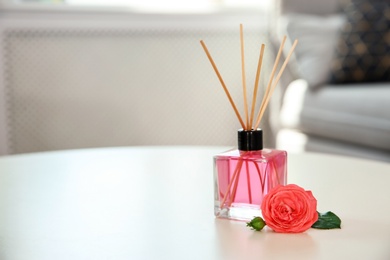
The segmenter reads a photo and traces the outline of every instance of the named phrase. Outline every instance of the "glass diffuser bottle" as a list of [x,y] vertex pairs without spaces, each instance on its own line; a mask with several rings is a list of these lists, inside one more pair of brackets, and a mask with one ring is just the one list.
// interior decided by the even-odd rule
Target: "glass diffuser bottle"
[[262,129],[249,130],[238,130],[238,148],[219,154],[214,157],[214,191],[215,203],[214,212],[217,217],[240,220],[249,220],[256,216],[261,216],[260,208],[263,198],[269,190],[278,185],[285,185],[287,176],[287,152],[278,150],[263,149]]
[[214,156],[214,173],[215,191],[214,195],[215,207],[215,214],[217,217],[240,220],[249,220],[256,216],[260,216],[260,210],[262,201],[265,195],[274,187],[278,185],[285,185],[287,176],[287,152],[278,150],[263,149],[263,139],[262,130],[258,128],[267,106],[274,90],[277,85],[296,46],[298,41],[295,40],[280,69],[276,76],[275,75],[286,39],[286,35],[282,40],[259,110],[256,121],[254,115],[262,62],[265,46],[263,43],[261,46],[259,60],[256,73],[255,85],[253,91],[251,111],[249,116],[249,108],[247,99],[244,54],[243,26],[240,24],[240,33],[243,91],[246,124],[242,119],[238,110],[220,73],[205,44],[202,40],[200,42],[223,88],[234,111],[242,127],[238,132],[238,149],[231,150]]

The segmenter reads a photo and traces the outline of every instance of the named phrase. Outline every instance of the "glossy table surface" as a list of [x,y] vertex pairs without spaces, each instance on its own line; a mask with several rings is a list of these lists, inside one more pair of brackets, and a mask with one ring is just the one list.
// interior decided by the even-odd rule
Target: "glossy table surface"
[[105,259],[352,259],[390,259],[390,164],[336,156],[317,154],[289,154],[288,182],[297,184],[313,192],[318,201],[318,211],[334,211],[342,220],[342,229],[332,230],[310,230],[300,234],[277,234],[268,229],[256,233],[248,229],[244,222],[215,219],[213,212],[213,197],[212,156],[225,149],[221,147],[131,147],[123,148],[87,149],[19,155],[0,157],[0,260]]

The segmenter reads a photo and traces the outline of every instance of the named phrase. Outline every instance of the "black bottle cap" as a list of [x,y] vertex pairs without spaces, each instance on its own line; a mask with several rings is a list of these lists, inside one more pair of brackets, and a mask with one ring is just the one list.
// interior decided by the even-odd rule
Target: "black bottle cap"
[[259,129],[253,130],[244,130],[242,129],[238,130],[238,149],[242,151],[249,151],[262,150],[263,148],[263,139],[262,130],[258,128]]

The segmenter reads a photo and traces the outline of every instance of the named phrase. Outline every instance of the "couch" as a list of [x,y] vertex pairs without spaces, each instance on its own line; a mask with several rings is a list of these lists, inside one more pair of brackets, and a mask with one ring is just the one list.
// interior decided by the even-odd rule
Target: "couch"
[[389,1],[373,0],[277,0],[275,4],[270,24],[270,37],[273,49],[277,51],[283,36],[287,35],[286,53],[294,39],[298,39],[299,43],[291,61],[270,104],[270,122],[276,142],[276,148],[294,152],[307,151],[331,153],[390,162],[390,12]]

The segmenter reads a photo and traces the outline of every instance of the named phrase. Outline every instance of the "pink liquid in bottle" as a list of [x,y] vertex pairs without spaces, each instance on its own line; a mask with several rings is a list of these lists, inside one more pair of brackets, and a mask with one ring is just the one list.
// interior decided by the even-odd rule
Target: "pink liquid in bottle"
[[214,211],[217,217],[240,220],[249,220],[256,216],[261,216],[260,208],[263,199],[270,189],[279,185],[286,185],[287,177],[287,152],[279,150],[262,149],[262,133],[260,129],[249,131],[239,130],[239,149],[229,151],[219,154],[214,157],[215,210]]

